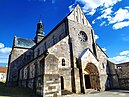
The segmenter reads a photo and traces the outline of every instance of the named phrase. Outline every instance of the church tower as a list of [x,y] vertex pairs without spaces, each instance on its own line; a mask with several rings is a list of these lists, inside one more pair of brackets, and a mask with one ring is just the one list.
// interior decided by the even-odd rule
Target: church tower
[[37,23],[37,28],[36,33],[35,42],[38,43],[44,38],[44,26],[41,20]]

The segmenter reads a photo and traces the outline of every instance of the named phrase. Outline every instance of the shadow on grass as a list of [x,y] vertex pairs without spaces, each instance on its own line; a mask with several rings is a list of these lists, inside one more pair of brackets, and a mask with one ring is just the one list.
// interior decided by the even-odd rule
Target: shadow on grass
[[36,95],[32,90],[26,88],[12,87],[7,87],[5,84],[5,83],[0,82],[0,97],[39,97],[37,96]]

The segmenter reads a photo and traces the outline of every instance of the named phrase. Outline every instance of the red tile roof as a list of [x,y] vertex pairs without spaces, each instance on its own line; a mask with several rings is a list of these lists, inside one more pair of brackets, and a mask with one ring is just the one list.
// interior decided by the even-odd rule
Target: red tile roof
[[0,66],[0,73],[6,73],[7,71],[7,67],[3,66]]

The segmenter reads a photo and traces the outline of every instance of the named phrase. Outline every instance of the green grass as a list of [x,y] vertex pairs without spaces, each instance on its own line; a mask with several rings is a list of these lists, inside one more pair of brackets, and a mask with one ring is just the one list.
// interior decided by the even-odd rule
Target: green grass
[[3,80],[4,81],[1,80],[0,82],[5,83],[7,81]]
[[6,83],[0,82],[0,97],[37,97],[33,91],[29,89],[25,88],[12,87],[8,87],[4,84]]

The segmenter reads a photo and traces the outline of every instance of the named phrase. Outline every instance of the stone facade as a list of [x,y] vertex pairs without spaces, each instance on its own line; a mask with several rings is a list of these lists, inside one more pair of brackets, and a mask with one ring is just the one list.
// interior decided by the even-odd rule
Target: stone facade
[[125,62],[127,63],[116,64],[116,71],[118,76],[119,86],[120,89],[129,89],[129,62]]
[[[37,24],[37,28],[35,40],[36,41],[32,41],[15,37],[14,39],[14,43],[13,48],[10,55],[9,64],[7,84],[10,86],[18,86],[30,88],[34,90],[38,95],[43,95],[43,97],[57,97],[63,94],[64,91],[78,93],[86,93],[87,89],[92,89],[100,91],[104,91],[106,88],[110,86],[108,82],[106,81],[112,82],[110,81],[112,80],[108,79],[108,76],[114,74],[109,71],[110,66],[112,66],[112,64],[108,65],[109,61],[108,62],[108,57],[102,50],[95,41],[93,28],[91,26],[85,16],[79,5],[77,5],[73,11],[67,16],[66,16],[62,22],[61,22],[46,36],[42,35],[44,34],[43,25],[41,21]],[[40,39],[37,38],[39,37]]]

